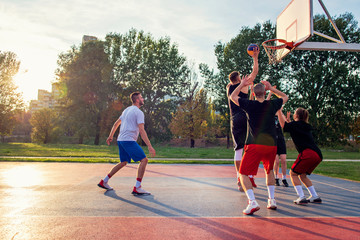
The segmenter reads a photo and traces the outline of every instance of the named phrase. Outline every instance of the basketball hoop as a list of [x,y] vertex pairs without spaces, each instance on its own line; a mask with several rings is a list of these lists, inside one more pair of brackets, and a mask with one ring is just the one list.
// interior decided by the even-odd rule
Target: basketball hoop
[[269,64],[275,64],[280,63],[283,55],[283,53],[286,49],[289,52],[293,50],[295,46],[294,47],[294,42],[287,42],[286,40],[280,39],[271,39],[262,43],[262,45],[264,48],[269,58]]

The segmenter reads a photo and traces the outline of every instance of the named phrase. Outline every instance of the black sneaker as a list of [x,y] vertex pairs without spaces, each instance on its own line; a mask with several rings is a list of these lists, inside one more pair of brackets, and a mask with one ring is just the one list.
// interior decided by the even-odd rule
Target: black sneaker
[[283,179],[282,182],[284,186],[285,187],[289,187],[289,185],[286,179]]
[[300,198],[300,197],[292,202],[296,203],[294,204],[300,205],[304,205],[308,203],[308,199],[307,201],[306,197]]
[[310,203],[322,203],[322,202],[321,198],[317,196],[318,197],[316,197],[311,196],[307,198],[307,201]]
[[275,186],[280,186],[279,179],[277,178],[274,180],[276,181]]

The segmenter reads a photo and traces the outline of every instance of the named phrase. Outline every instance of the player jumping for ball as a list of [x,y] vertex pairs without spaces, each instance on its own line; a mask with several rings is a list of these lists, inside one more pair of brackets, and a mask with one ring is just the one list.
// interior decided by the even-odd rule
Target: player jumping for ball
[[[281,110],[278,114],[280,124],[283,128],[284,132],[289,132],[297,149],[299,154],[290,171],[290,177],[299,199],[294,200],[294,204],[307,204],[308,202],[317,203],[322,203],[321,198],[317,194],[311,180],[308,177],[322,160],[322,153],[315,143],[311,132],[313,127],[308,123],[309,115],[308,110],[301,108],[297,108],[293,116],[294,121],[287,123],[287,119],[290,119],[290,112],[288,112],[288,117],[286,118]],[[310,197],[306,198],[304,195],[301,182],[307,187]]]
[[[234,71],[229,74],[229,78],[230,82],[227,86],[227,91],[228,101],[230,112],[230,124],[232,137],[234,145],[234,163],[237,174],[237,183],[239,191],[244,191],[241,185],[239,171],[241,161],[243,153],[243,149],[248,131],[248,118],[244,110],[230,100],[230,96],[236,88],[240,85],[241,81],[240,72]],[[258,62],[259,48],[255,49],[252,56],[253,60],[253,68],[251,74],[249,75],[250,81],[254,81],[255,78],[258,72]],[[239,99],[240,98],[248,99],[248,92],[249,86],[244,86],[240,91],[238,95]],[[256,187],[254,180],[252,175],[250,175],[250,180],[253,186]]]
[[148,160],[142,148],[138,145],[136,141],[140,132],[141,137],[148,147],[149,152],[151,157],[154,157],[156,153],[149,140],[146,132],[144,128],[144,114],[139,108],[144,104],[144,100],[139,92],[135,92],[130,95],[132,106],[127,107],[123,112],[118,120],[114,124],[106,141],[109,146],[112,141],[114,133],[120,125],[120,129],[117,141],[119,149],[120,163],[113,167],[106,177],[99,182],[98,186],[107,190],[113,190],[108,184],[108,180],[117,172],[133,159],[136,163],[138,161],[140,162],[138,166],[136,183],[131,194],[138,195],[149,195],[150,193],[141,188],[141,182],[144,175]]
[[[261,160],[263,163],[266,174],[266,181],[268,193],[268,201],[267,208],[275,210],[277,207],[275,199],[275,180],[273,170],[275,156],[277,152],[276,139],[276,131],[274,123],[274,117],[276,113],[288,99],[287,95],[272,86],[267,80],[254,86],[254,91],[256,100],[250,100],[238,97],[241,89],[253,83],[249,77],[245,76],[242,80],[240,85],[236,88],[230,96],[232,101],[246,111],[249,117],[249,132],[244,149],[244,153],[240,167],[240,178],[242,186],[245,190],[248,198],[248,204],[247,208],[243,210],[244,214],[248,215],[252,214],[260,209],[260,207],[256,200],[250,180],[248,176],[257,174],[258,168]],[[265,100],[266,90],[270,90],[279,98],[272,100]]]

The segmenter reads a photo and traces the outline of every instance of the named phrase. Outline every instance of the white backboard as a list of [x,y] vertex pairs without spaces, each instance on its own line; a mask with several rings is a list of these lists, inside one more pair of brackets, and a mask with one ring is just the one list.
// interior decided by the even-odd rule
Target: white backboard
[[[276,26],[276,39],[283,39],[289,42],[294,42],[295,46],[305,41],[310,38],[313,34],[313,0],[292,0],[287,6],[279,15],[277,19]],[[279,60],[286,56],[291,50],[285,49],[278,57]]]

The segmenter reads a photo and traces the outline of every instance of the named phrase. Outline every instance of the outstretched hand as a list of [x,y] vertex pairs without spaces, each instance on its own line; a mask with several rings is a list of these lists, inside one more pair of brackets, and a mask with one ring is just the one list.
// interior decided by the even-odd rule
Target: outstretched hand
[[272,86],[268,81],[264,80],[260,82],[265,85],[265,90],[269,90],[273,87]]
[[248,86],[252,84],[253,82],[250,77],[249,75],[246,75],[242,77],[241,80],[241,84],[245,85],[243,86]]
[[289,111],[288,110],[286,118],[289,123],[291,120],[290,118],[291,112]]
[[256,48],[252,51],[254,52],[252,56],[252,58],[256,59],[257,58],[258,58],[260,50],[259,48]]

